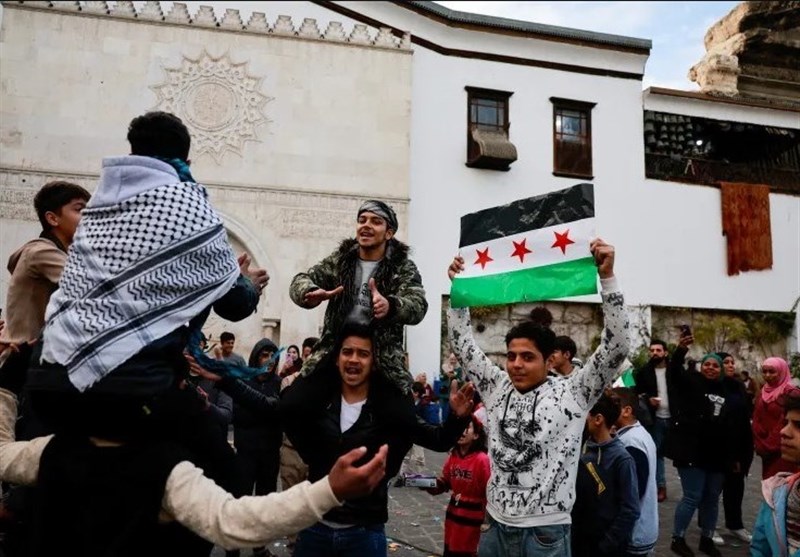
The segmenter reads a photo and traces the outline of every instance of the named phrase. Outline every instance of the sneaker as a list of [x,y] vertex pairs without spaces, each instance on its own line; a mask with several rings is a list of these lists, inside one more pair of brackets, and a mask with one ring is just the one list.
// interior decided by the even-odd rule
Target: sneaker
[[712,538],[705,537],[701,536],[699,546],[699,551],[711,557],[722,557],[721,552],[717,548]]
[[725,542],[721,535],[715,530],[712,537],[710,538],[713,542],[716,545],[721,546],[725,545]]
[[729,533],[733,536],[744,542],[749,544],[752,540],[752,536],[750,532],[744,528],[739,529],[728,529]]
[[672,552],[682,557],[695,557],[694,553],[686,543],[684,537],[673,537],[672,539],[671,548]]
[[667,499],[667,495],[666,488],[665,486],[659,486],[657,492],[657,499],[659,503],[663,502]]

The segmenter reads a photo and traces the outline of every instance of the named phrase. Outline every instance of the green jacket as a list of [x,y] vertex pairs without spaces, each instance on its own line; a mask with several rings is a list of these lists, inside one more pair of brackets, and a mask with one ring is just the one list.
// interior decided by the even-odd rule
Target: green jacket
[[[385,257],[379,264],[374,275],[377,289],[390,303],[390,314],[382,320],[374,322],[374,348],[376,367],[404,392],[410,392],[412,377],[406,368],[403,341],[403,326],[417,324],[424,318],[428,307],[420,274],[408,255],[410,247],[392,238],[388,243]],[[342,242],[337,250],[304,273],[297,274],[292,281],[289,295],[298,306],[307,307],[303,300],[306,293],[318,288],[330,290],[342,285],[345,290],[339,295],[329,300],[325,315],[323,331],[319,342],[311,356],[304,361],[302,372],[305,376],[315,370],[320,362],[334,347],[337,337],[355,301],[355,279],[358,260],[358,245],[356,239],[347,239]]]

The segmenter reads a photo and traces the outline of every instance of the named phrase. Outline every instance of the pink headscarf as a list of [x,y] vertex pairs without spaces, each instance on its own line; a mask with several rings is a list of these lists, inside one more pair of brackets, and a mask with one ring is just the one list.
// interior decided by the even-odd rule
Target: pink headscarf
[[772,402],[778,399],[787,389],[791,387],[791,378],[788,364],[784,359],[777,357],[770,357],[765,360],[762,365],[773,367],[778,371],[778,382],[775,386],[771,386],[765,383],[761,391],[762,400],[766,403]]

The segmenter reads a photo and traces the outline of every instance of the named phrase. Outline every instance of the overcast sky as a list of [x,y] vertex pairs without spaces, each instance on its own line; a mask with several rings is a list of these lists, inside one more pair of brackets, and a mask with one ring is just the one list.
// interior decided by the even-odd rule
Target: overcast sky
[[[687,75],[691,66],[701,59],[704,53],[703,38],[708,27],[729,12],[738,2],[726,1],[640,2],[578,1],[548,2],[536,1],[440,1],[439,3],[453,9],[601,32],[651,39],[653,47],[646,69],[643,87],[653,85],[681,89],[697,89],[696,85],[688,80]],[[201,4],[212,5],[219,19],[227,8],[239,9],[245,22],[253,11],[266,12],[271,25],[279,14],[291,15],[296,18],[315,17],[324,28],[331,19],[342,19],[318,6],[303,2],[273,1],[232,1],[228,2],[200,1],[188,1],[189,11],[193,15]],[[174,2],[161,2],[164,13],[168,12]],[[137,8],[145,2],[136,1]]]

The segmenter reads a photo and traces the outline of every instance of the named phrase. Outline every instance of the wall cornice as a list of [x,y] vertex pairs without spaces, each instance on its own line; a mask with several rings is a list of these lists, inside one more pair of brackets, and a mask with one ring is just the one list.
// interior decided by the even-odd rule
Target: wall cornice
[[306,18],[296,27],[290,15],[279,15],[271,25],[263,12],[253,12],[248,21],[244,22],[238,9],[226,9],[224,15],[218,20],[212,6],[201,6],[192,17],[185,3],[175,2],[169,12],[165,14],[159,1],[146,1],[138,10],[132,1],[117,1],[112,8],[107,1],[19,1],[1,0],[4,9],[15,9],[32,10],[87,17],[106,18],[155,25],[165,25],[257,35],[286,39],[319,41],[344,46],[356,46],[411,53],[411,36],[407,32],[398,38],[389,27],[382,27],[373,33],[365,24],[355,24],[349,35],[341,22],[330,21],[323,32],[318,26],[315,18]]

